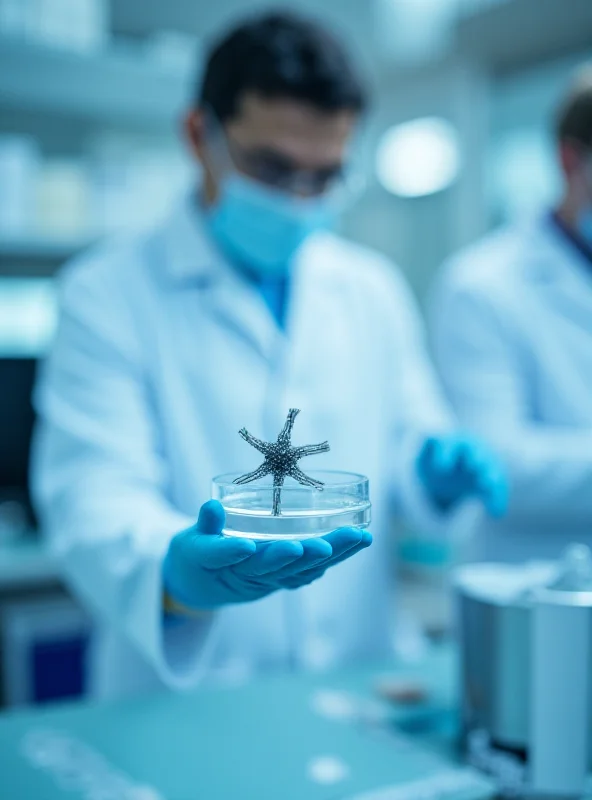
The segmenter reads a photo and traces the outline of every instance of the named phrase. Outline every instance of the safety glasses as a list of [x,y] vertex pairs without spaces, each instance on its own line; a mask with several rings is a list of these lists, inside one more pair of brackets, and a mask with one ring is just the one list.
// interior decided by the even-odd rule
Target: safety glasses
[[293,163],[291,159],[278,151],[268,147],[244,148],[230,137],[211,110],[206,110],[206,143],[216,177],[220,178],[233,172],[238,172],[269,188],[299,197],[328,197],[341,208],[348,205],[363,191],[364,183],[361,173],[353,170],[350,165],[337,164],[317,169],[304,169]]

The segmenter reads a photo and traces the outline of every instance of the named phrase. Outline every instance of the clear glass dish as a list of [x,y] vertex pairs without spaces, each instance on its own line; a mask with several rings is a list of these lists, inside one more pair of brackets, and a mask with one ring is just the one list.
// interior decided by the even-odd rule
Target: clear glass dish
[[243,485],[232,483],[241,473],[224,474],[213,479],[211,496],[222,504],[226,514],[225,535],[260,540],[283,539],[304,539],[322,536],[339,527],[352,527],[367,528],[370,522],[369,480],[362,475],[338,471],[310,470],[307,475],[325,484],[322,490],[301,485],[289,477],[285,480],[281,495],[281,515],[272,516],[273,484],[268,477]]

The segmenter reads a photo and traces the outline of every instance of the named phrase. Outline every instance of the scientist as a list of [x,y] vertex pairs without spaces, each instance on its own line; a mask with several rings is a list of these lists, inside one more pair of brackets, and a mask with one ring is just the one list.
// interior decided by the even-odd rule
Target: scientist
[[[101,621],[92,656],[91,686],[99,697],[149,689],[160,684],[188,687],[206,673],[240,677],[262,668],[322,668],[350,659],[386,654],[390,644],[392,572],[386,522],[391,504],[425,527],[455,523],[468,497],[499,514],[505,505],[505,476],[488,449],[446,432],[451,424],[425,353],[419,316],[402,276],[382,257],[336,236],[329,231],[347,192],[347,148],[366,99],[352,66],[331,36],[305,19],[274,13],[247,21],[227,35],[209,55],[198,96],[186,120],[186,135],[204,176],[199,187],[160,228],[122,244],[102,246],[67,268],[61,279],[61,312],[57,337],[35,395],[40,421],[35,443],[33,485],[41,521],[73,587]],[[330,440],[331,452],[315,457],[314,467],[353,470],[369,475],[373,494],[375,544],[368,532],[343,528],[320,540],[261,543],[222,536],[223,510],[210,497],[210,481],[215,474],[257,467],[260,455],[237,435],[243,426],[260,439],[275,440],[291,406],[303,409],[294,429],[294,443]]]
[[495,443],[507,458],[513,490],[508,516],[501,522],[483,524],[474,557],[508,560],[557,556],[572,539],[592,544],[592,68],[579,73],[559,110],[556,128],[558,160],[565,186],[556,208],[524,223],[509,226],[467,250],[446,266],[436,286],[431,309],[433,343],[444,386],[462,422]]

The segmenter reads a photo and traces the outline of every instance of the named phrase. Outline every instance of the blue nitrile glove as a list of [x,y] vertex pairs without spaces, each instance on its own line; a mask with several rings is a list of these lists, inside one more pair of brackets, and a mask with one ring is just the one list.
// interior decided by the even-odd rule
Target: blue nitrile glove
[[203,610],[216,608],[227,604],[254,601],[282,588],[294,589],[312,582],[321,576],[326,569],[350,557],[372,543],[372,537],[369,532],[354,528],[344,528],[336,530],[324,537],[300,541],[286,540],[262,542],[221,535],[225,519],[223,508],[219,502],[210,500],[201,507],[197,524],[173,536],[163,563],[164,588],[173,600],[192,609]]
[[472,497],[481,500],[487,511],[492,517],[502,517],[507,510],[509,490],[507,473],[501,460],[486,444],[475,438],[456,434],[428,438],[423,444],[417,459],[417,469],[420,479],[432,502],[442,511],[447,511],[463,500]]

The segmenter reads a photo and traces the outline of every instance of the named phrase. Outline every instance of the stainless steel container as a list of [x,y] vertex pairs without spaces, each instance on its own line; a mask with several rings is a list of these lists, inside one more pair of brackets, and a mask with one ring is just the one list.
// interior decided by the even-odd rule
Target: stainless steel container
[[587,547],[572,545],[559,563],[533,563],[525,565],[479,564],[462,567],[454,574],[461,639],[462,715],[465,733],[484,731],[494,748],[515,754],[527,764],[529,782],[538,792],[578,796],[591,766],[592,678],[592,557]]

